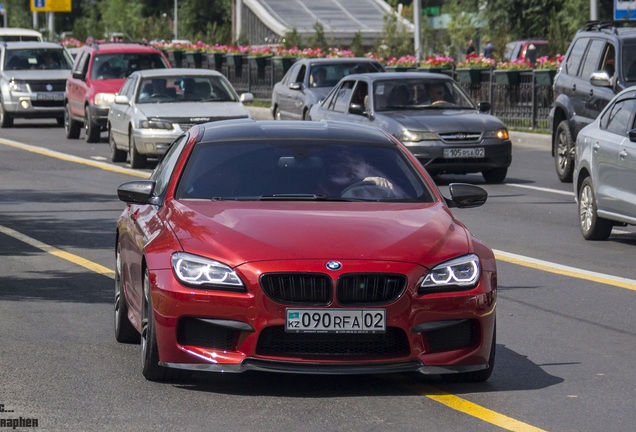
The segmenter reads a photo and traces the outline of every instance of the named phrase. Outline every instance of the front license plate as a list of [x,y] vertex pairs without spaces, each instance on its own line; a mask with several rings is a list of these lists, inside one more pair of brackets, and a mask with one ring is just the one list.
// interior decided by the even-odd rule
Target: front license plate
[[307,333],[383,333],[386,329],[384,309],[286,309],[286,331],[290,332]]
[[65,98],[63,93],[38,93],[37,96],[37,100],[50,101],[61,101]]
[[445,148],[444,151],[444,158],[483,158],[485,155],[485,148]]

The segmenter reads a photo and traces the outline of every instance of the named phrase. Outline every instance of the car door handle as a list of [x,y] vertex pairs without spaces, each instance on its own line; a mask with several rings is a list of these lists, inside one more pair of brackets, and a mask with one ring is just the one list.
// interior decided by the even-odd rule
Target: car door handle
[[625,158],[629,155],[628,154],[626,150],[622,150],[619,154],[620,159],[622,160],[627,159]]
[[594,152],[598,152],[599,148],[600,150],[600,145],[599,143],[595,143],[592,148],[593,148]]
[[592,95],[593,97],[594,93],[593,88],[592,90],[591,88],[589,93],[591,97]]
[[573,92],[577,91],[576,90],[576,84],[573,84],[572,89]]

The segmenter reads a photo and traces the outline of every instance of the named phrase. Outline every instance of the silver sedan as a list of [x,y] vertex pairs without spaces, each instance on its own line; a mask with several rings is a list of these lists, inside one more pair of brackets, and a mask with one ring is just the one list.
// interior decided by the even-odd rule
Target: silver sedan
[[129,154],[132,168],[145,168],[148,157],[160,157],[174,140],[195,124],[220,120],[251,117],[243,102],[253,101],[253,95],[247,92],[239,97],[227,79],[217,71],[202,69],[153,69],[139,71],[130,75],[124,83],[110,109],[108,117],[108,128],[112,162],[125,162]]

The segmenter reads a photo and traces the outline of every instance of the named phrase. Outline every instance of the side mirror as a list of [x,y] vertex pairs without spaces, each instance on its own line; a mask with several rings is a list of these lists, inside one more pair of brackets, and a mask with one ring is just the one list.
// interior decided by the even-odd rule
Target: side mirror
[[611,79],[609,75],[606,71],[596,71],[591,74],[590,79],[591,84],[596,86],[605,87],[611,87]]
[[631,142],[636,142],[636,129],[633,129],[628,132],[628,136]]
[[448,206],[452,208],[468,208],[479,207],[485,203],[488,195],[486,190],[478,186],[462,183],[452,183],[448,185],[451,196],[451,199],[445,198]]
[[129,104],[129,100],[127,96],[123,95],[116,95],[114,99],[114,103],[116,104],[120,104],[125,105]]
[[491,110],[491,106],[490,102],[487,102],[483,101],[478,103],[478,108],[479,112],[488,112]]
[[364,115],[366,114],[363,104],[351,103],[349,107],[349,113],[357,115]]
[[72,77],[75,79],[85,80],[82,72],[80,71],[75,71],[72,73]]
[[248,92],[249,93],[244,93],[240,95],[240,102],[245,103],[251,102],[255,99],[254,98],[253,94]]
[[289,83],[289,89],[294,90],[302,90],[303,86],[304,85],[300,82]]
[[155,181],[145,180],[140,181],[134,181],[125,183],[119,186],[117,190],[118,196],[121,201],[134,204],[151,204],[158,205],[157,197],[153,197],[153,193],[155,185]]

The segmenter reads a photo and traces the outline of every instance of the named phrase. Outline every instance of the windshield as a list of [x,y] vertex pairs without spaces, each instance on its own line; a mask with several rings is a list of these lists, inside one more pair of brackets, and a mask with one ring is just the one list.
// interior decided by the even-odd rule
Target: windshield
[[379,112],[405,109],[436,108],[475,109],[474,104],[454,81],[432,78],[414,78],[410,79],[396,79],[376,81],[373,88],[374,109]]
[[622,48],[623,70],[623,75],[626,81],[636,82],[636,41],[629,41],[624,44]]
[[139,70],[147,69],[168,68],[167,64],[159,53],[117,53],[115,54],[97,54],[94,59],[91,75],[91,79],[95,80],[110,79],[121,79],[125,78],[133,72]]
[[177,75],[173,76],[144,78],[141,83],[137,99],[138,104],[189,101],[214,102],[236,102],[237,99],[229,83],[224,77],[218,76]]
[[296,200],[331,201],[431,201],[432,197],[419,174],[396,147],[362,143],[316,142],[261,139],[257,141],[199,143],[192,152],[182,175],[175,195],[177,199],[241,200]]
[[53,48],[49,49],[25,49],[7,50],[5,57],[4,70],[23,70],[46,69],[59,69],[70,70],[72,66],[70,57],[63,48]]
[[315,88],[326,87],[330,88],[335,86],[343,77],[353,74],[376,72],[382,72],[383,70],[379,64],[372,62],[353,62],[349,63],[325,64],[326,63],[312,64],[309,77],[309,86]]

